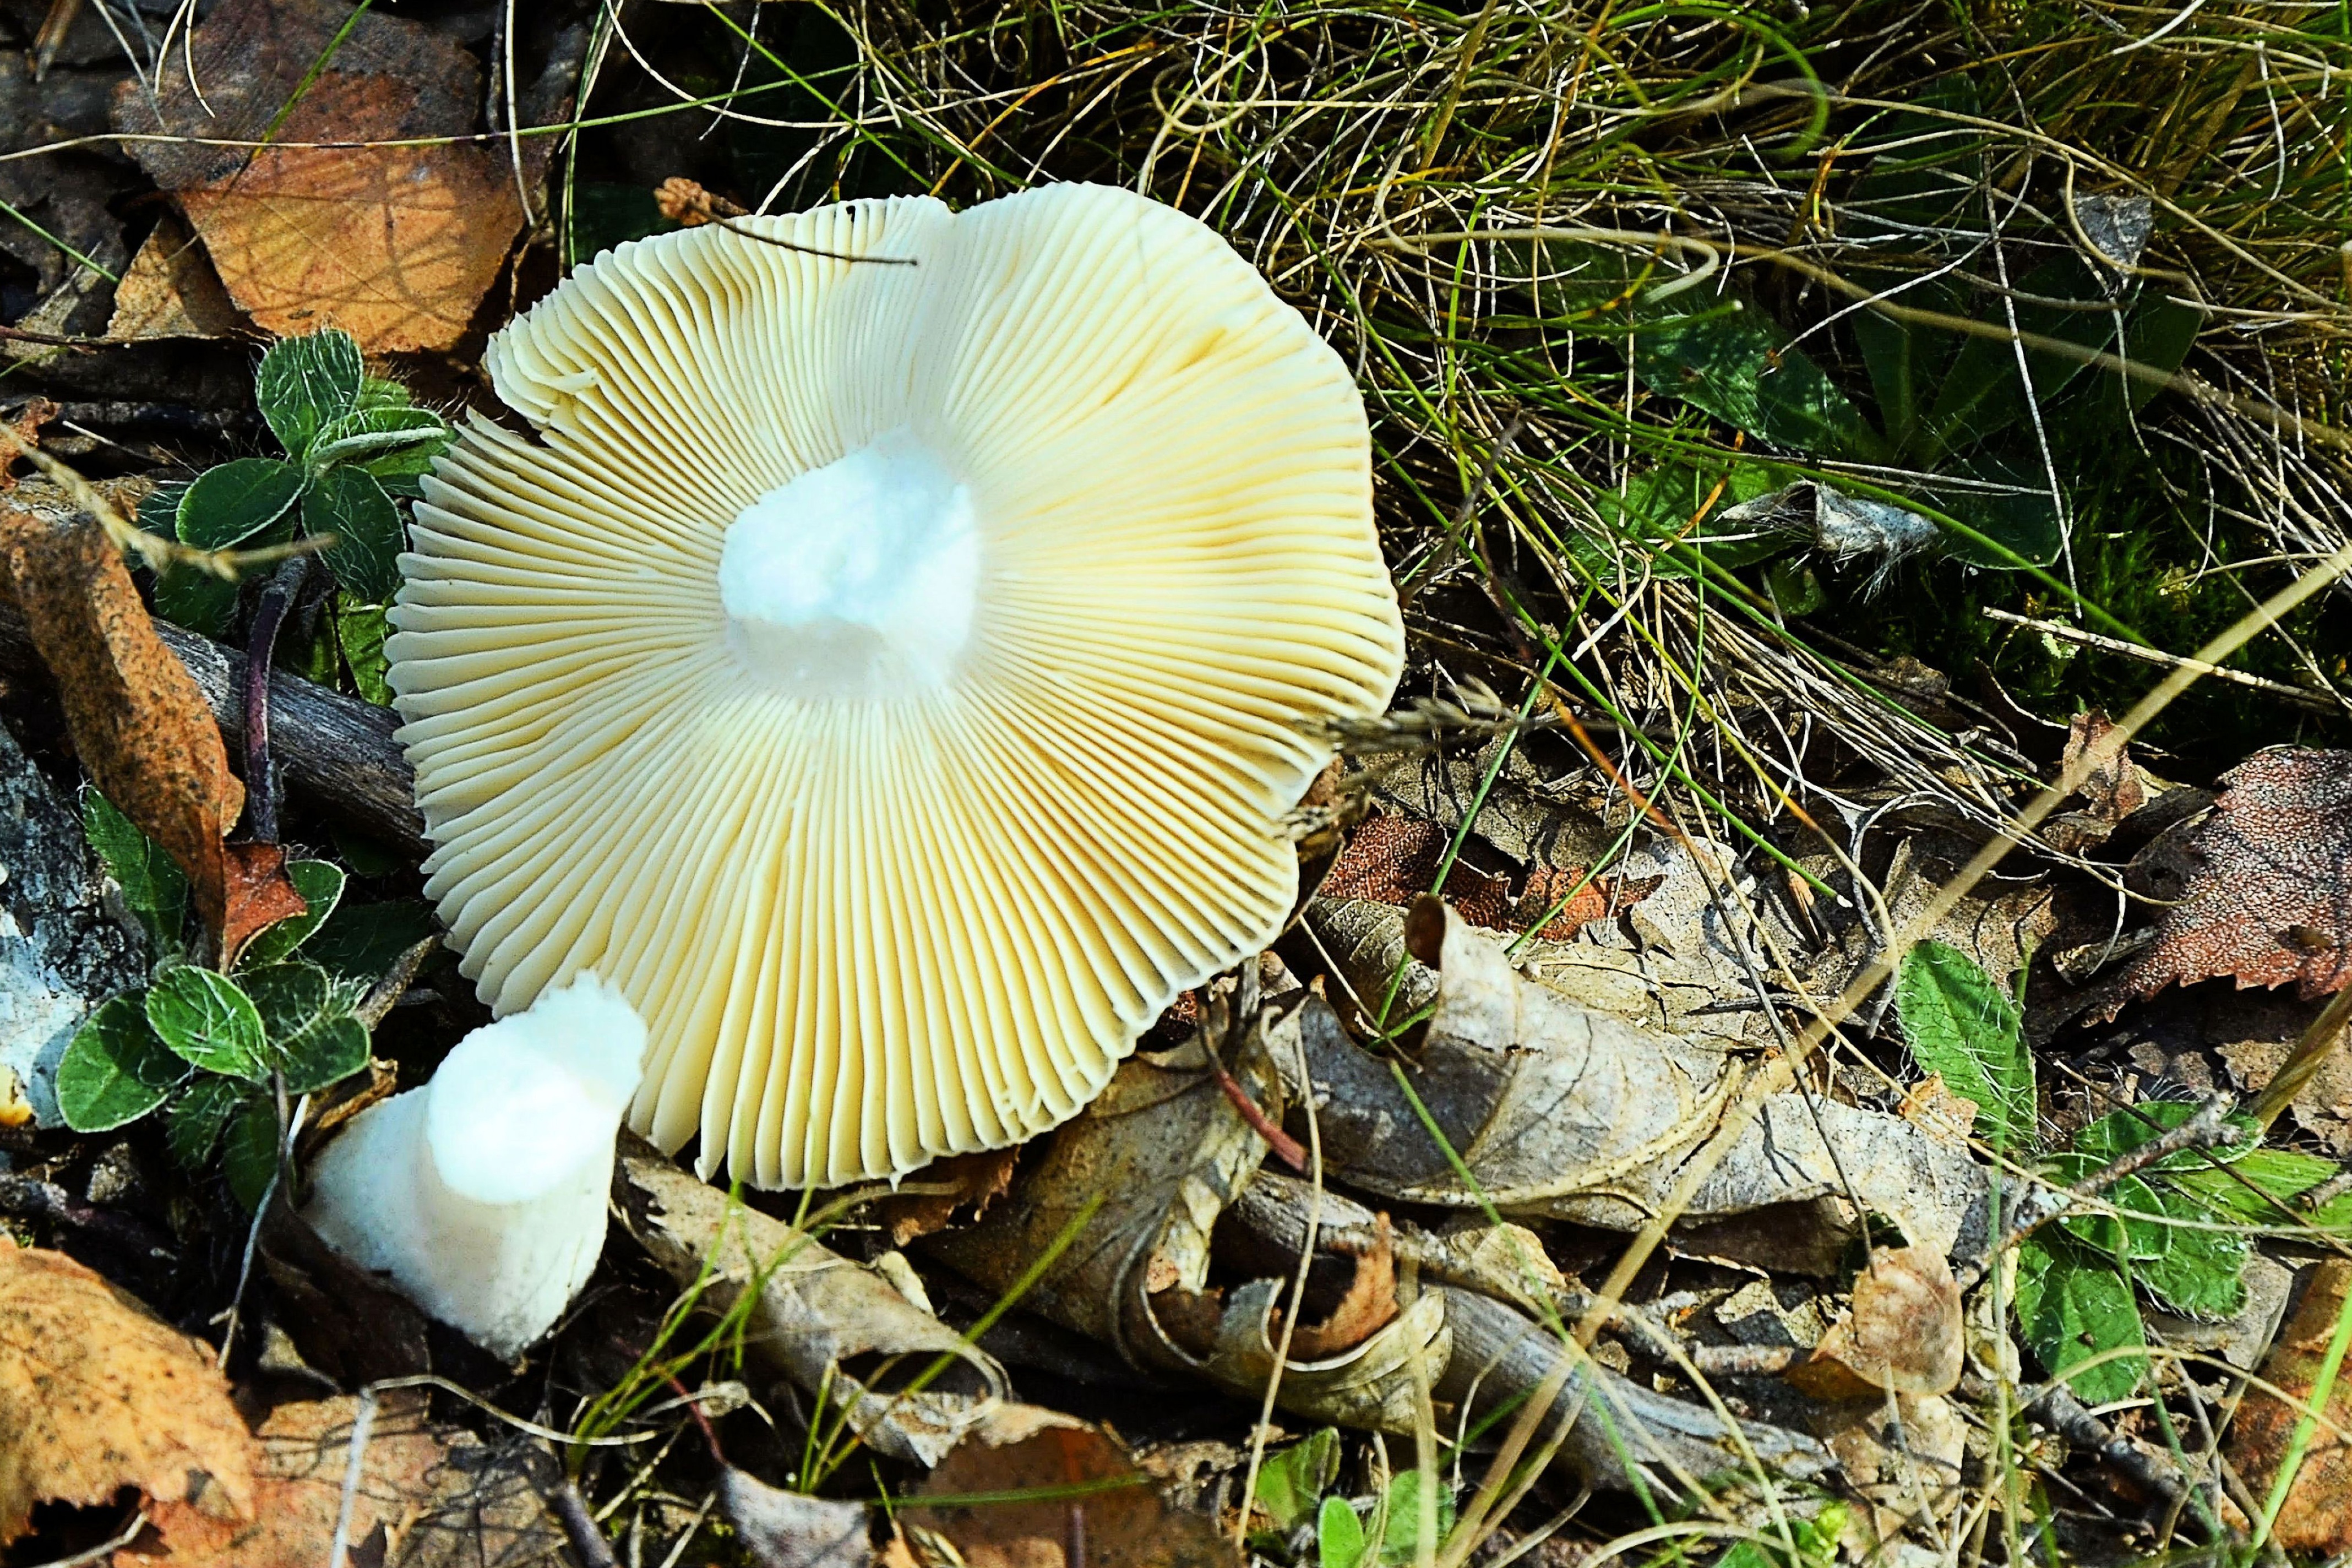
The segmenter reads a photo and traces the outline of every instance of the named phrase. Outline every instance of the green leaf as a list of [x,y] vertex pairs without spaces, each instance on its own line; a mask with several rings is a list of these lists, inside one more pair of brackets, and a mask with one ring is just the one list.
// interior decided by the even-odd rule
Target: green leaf
[[336,541],[322,552],[342,589],[356,600],[373,603],[388,599],[400,584],[397,558],[404,546],[404,533],[397,508],[377,479],[360,468],[339,468],[321,475],[302,500],[303,531],[313,537],[332,533]]
[[132,993],[106,1001],[77,1031],[59,1062],[55,1084],[59,1110],[68,1126],[77,1132],[100,1132],[119,1127],[153,1111],[189,1074],[186,1064],[170,1051],[147,1023],[140,994]]
[[[1621,493],[1595,498],[1602,514],[1628,538],[1647,544],[1704,549],[1708,561],[1730,569],[1787,552],[1797,541],[1788,535],[1721,526],[1714,521],[1729,509],[1772,491],[1781,474],[1767,465],[1746,462],[1707,465],[1673,461],[1629,478]],[[1659,575],[1689,575],[1696,568],[1668,555],[1654,563]],[[1589,556],[1596,567],[1615,560],[1615,553],[1597,545]]]
[[[2102,1163],[2109,1163],[2193,1120],[2200,1107],[2178,1101],[2149,1101],[2109,1113],[2083,1129],[2074,1138],[2073,1148]],[[2227,1119],[2238,1134],[2236,1142],[2200,1150],[2181,1150],[2167,1154],[2143,1168],[2145,1173],[2182,1173],[2210,1169],[2214,1163],[2228,1163],[2242,1158],[2259,1145],[2262,1131],[2252,1118],[2239,1113]]]
[[366,1068],[371,1055],[370,1037],[363,1024],[348,1011],[323,1016],[312,1026],[283,1045],[283,1071],[289,1094],[313,1094]]
[[2010,553],[2006,556],[1958,531],[1947,531],[1947,552],[1971,564],[1991,570],[2016,570],[2015,556],[2032,564],[2046,566],[2059,558],[2063,538],[2061,515],[2049,490],[2048,474],[2037,454],[2028,459],[2008,451],[1980,452],[1954,471],[1990,488],[1960,489],[1948,486],[1927,491],[1928,502]]
[[1357,1568],[1366,1554],[1367,1542],[1360,1517],[1345,1499],[1334,1496],[1323,1499],[1317,1520],[1318,1568]]
[[[1969,336],[1942,377],[1911,461],[1926,467],[1945,453],[1974,444],[2029,417],[2030,405],[2025,383],[2020,380],[2018,346],[2004,337]],[[2021,299],[2014,305],[2018,331],[2103,351],[2114,348],[2118,317],[2114,304],[2082,258],[2070,253],[2038,266],[2015,283],[2017,292],[2060,302],[2044,304]],[[2044,405],[2085,367],[2082,358],[2029,347],[2022,357],[2032,379],[2032,398]],[[2011,318],[2000,297],[1989,297],[1970,315],[2006,332]]]
[[227,1126],[223,1155],[224,1173],[232,1194],[248,1212],[258,1209],[277,1169],[278,1127],[273,1104],[268,1096],[255,1095],[247,1098]]
[[[2242,1276],[2252,1247],[2249,1238],[2240,1232],[2178,1226],[2168,1227],[2168,1244],[2161,1256],[2134,1265],[2134,1277],[2159,1303],[2182,1315],[2212,1320],[2226,1318],[2241,1310],[2246,1298]],[[2212,1218],[2192,1196],[2154,1183],[2159,1209],[2182,1220],[2201,1221]]]
[[84,836],[104,862],[107,872],[121,888],[124,903],[148,933],[154,955],[161,959],[179,952],[189,889],[184,874],[173,861],[96,789],[88,789],[82,796]]
[[2035,1236],[2021,1245],[2014,1302],[2023,1337],[2053,1375],[2062,1375],[2083,1401],[2095,1405],[2129,1397],[2148,1369],[2145,1355],[2121,1355],[2075,1373],[2071,1370],[2108,1350],[2146,1344],[2146,1337],[2130,1289],[2111,1263],[2083,1252],[2063,1239]]
[[303,914],[283,920],[262,930],[249,940],[239,959],[239,971],[277,963],[295,951],[324,923],[339,902],[346,882],[344,872],[332,863],[315,859],[298,859],[286,863],[287,876],[308,907]]
[[239,1080],[209,1074],[197,1079],[172,1101],[165,1114],[166,1144],[174,1161],[185,1170],[199,1170],[208,1159],[229,1122],[254,1091]]
[[[2166,1226],[2133,1226],[2122,1218],[2101,1210],[2084,1208],[2062,1215],[2057,1223],[2069,1233],[2099,1252],[2142,1260],[2159,1255],[2166,1243]],[[2155,1194],[2138,1176],[2126,1176],[2114,1183],[2101,1195],[2101,1200],[2119,1209],[2143,1214],[2161,1212]],[[2108,1163],[2071,1152],[2053,1156],[2044,1167],[2044,1177],[2055,1185],[2070,1186],[2101,1172]]]
[[1927,941],[1917,943],[1903,960],[1895,992],[1897,1014],[1916,1062],[1926,1071],[1940,1074],[1950,1090],[1979,1103],[1979,1128],[1995,1149],[2027,1149],[2037,1142],[2037,1110],[2032,1058],[2022,1036],[2021,1015],[2014,999],[1966,954],[1942,942]]
[[318,964],[295,961],[241,971],[236,981],[255,1006],[267,1041],[280,1045],[314,1026],[338,1000],[333,978]]
[[342,904],[305,947],[306,955],[340,977],[372,985],[383,977],[404,951],[440,929],[430,907],[416,900],[391,900],[375,904]]
[[[1717,1561],[1714,1568],[1835,1568],[1848,1516],[1846,1504],[1827,1501],[1811,1520],[1790,1520],[1789,1542],[1768,1547],[1754,1541],[1740,1541],[1728,1547]],[[1778,1533],[1769,1523],[1762,1531],[1769,1537]]]
[[[1899,454],[1916,442],[1920,416],[1939,374],[1957,345],[1951,333],[1896,320],[1865,305],[1850,318],[1889,445]],[[1933,279],[1901,289],[1893,302],[1909,308],[1953,313],[1958,309],[1952,285],[1942,279]],[[1875,289],[1890,289],[1905,280],[1898,275],[1873,270],[1856,278]]]
[[195,965],[184,965],[166,970],[147,991],[145,1008],[147,1019],[164,1044],[193,1066],[255,1082],[268,1075],[265,1029],[254,1003],[229,977]]
[[218,639],[226,639],[233,630],[241,584],[183,563],[167,566],[156,578],[152,597],[155,615],[169,622]]
[[321,428],[310,452],[308,467],[316,474],[341,464],[373,463],[400,456],[415,457],[421,452],[427,460],[449,441],[452,433],[446,422],[431,410],[406,406],[378,406],[350,412]]
[[189,544],[210,550],[226,549],[248,540],[287,514],[302,494],[305,476],[299,467],[274,458],[239,458],[209,469],[194,482],[180,500],[177,517],[179,539]]
[[1271,1518],[1276,1530],[1285,1535],[1315,1516],[1322,1495],[1337,1478],[1339,1457],[1339,1436],[1336,1428],[1324,1428],[1267,1458],[1260,1468],[1253,1496],[1253,1501]]
[[256,398],[263,416],[289,454],[299,462],[306,457],[318,432],[329,423],[352,412],[368,382],[357,342],[341,330],[331,328],[303,336],[280,339],[267,351],[256,374]]
[[1882,454],[1884,446],[1852,403],[1765,314],[1732,298],[1706,310],[1640,328],[1632,346],[1635,373],[1653,392],[1679,399],[1775,446],[1820,457],[1869,457]]
[[397,381],[365,374],[362,381],[353,406],[356,411],[366,411],[409,406],[413,400],[406,387]]
[[359,696],[374,705],[389,707],[394,696],[388,683],[388,659],[383,647],[389,632],[385,608],[381,604],[338,609],[335,616],[336,635]]
[[191,481],[173,480],[158,483],[140,500],[134,521],[141,529],[171,539],[177,539],[177,517],[179,502],[191,487]]
[[1378,1561],[1386,1568],[1412,1563],[1416,1560],[1418,1530],[1424,1514],[1434,1514],[1436,1542],[1444,1542],[1455,1521],[1454,1502],[1450,1489],[1416,1468],[1392,1475],[1384,1501],[1384,1521]]

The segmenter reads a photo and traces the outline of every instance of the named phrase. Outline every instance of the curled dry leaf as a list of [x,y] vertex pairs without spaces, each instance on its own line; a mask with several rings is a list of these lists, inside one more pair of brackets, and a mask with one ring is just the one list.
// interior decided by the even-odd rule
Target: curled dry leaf
[[911,1240],[943,1229],[958,1211],[968,1208],[976,1220],[1009,1190],[1019,1152],[1018,1146],[945,1158],[922,1170],[915,1178],[876,1204],[876,1215],[886,1227],[894,1246],[902,1247]]
[[20,1247],[0,1232],[0,1544],[24,1532],[35,1504],[47,1500],[89,1506],[105,1502],[124,1486],[136,1488],[155,1502],[185,1504],[195,1513],[251,1519],[256,1500],[253,1441],[206,1347],[173,1330],[87,1268],[59,1253]]
[[2150,996],[2168,985],[2229,977],[2241,988],[2294,985],[2305,1000],[2333,994],[2352,981],[2352,752],[2280,748],[2259,752],[2221,777],[2225,787],[2209,815],[2163,833],[2134,863],[2135,870],[2150,872],[2148,892],[2168,901],[2155,940],[2097,992],[2089,1017],[2109,1019],[2127,1003]]
[[1867,1266],[1857,1274],[1850,1310],[1833,1324],[1810,1358],[1788,1373],[1789,1381],[1819,1399],[1865,1399],[1890,1390],[1898,1394],[1942,1394],[1958,1385],[1964,1361],[1960,1294],[1945,1256],[1929,1248],[1874,1248]]
[[[625,1132],[614,1172],[614,1202],[631,1234],[681,1287],[692,1285],[711,1266],[700,1304],[722,1313],[756,1283],[760,1296],[748,1319],[745,1343],[813,1395],[824,1389],[866,1443],[887,1458],[933,1465],[1008,1392],[999,1364],[903,1297],[881,1275],[840,1256],[782,1222],[735,1203]],[[964,1364],[911,1396],[894,1392],[944,1352]],[[852,1361],[882,1359],[893,1383],[877,1387],[848,1370]]]
[[[480,68],[460,45],[420,23],[374,13],[356,16],[325,0],[231,0],[209,13],[186,41],[186,68],[159,72],[151,91],[127,81],[114,102],[114,128],[124,132],[253,142],[270,131],[275,144],[260,151],[155,140],[131,148],[156,184],[177,195],[232,299],[268,331],[289,335],[341,325],[372,353],[449,349],[465,331],[523,220],[516,177],[505,148],[476,144],[354,147],[347,143],[465,135],[475,131],[482,90]],[[312,79],[314,62],[332,60]]]
[[[968,1568],[1226,1568],[1240,1559],[1209,1517],[1175,1509],[1119,1443],[1099,1428],[1065,1416],[1033,1411],[1028,1421],[977,1431],[957,1447],[898,1514],[910,1533],[924,1532],[944,1539]],[[1034,1492],[1037,1500],[956,1505],[950,1499],[981,1499]]]
[[[2309,1404],[2331,1341],[2352,1290],[2352,1262],[2332,1258],[2315,1265],[2300,1299],[2262,1366],[2262,1377],[2294,1402],[2290,1404],[2256,1386],[2247,1391],[2230,1429],[2226,1457],[2244,1479],[2253,1498],[2266,1498],[2284,1460],[2297,1425]],[[2330,1425],[2317,1426],[2273,1527],[2274,1542],[2285,1551],[2331,1554],[2352,1548],[2352,1440],[2342,1434],[2352,1426],[2352,1379],[2337,1379],[2323,1411]]]
[[236,333],[245,323],[194,235],[176,215],[166,214],[157,223],[117,284],[106,337],[115,341],[142,341],[169,338],[218,339]]
[[225,838],[244,807],[244,786],[229,771],[221,735],[194,681],[160,639],[119,552],[92,521],[64,521],[24,506],[0,506],[0,546],[33,640],[54,676],[78,756],[102,794],[165,850],[189,879],[199,913],[219,942],[221,965],[227,968],[251,935],[273,922],[305,912],[305,904],[284,872],[282,852],[275,846],[229,845]]
[[[563,1537],[541,1500],[557,1479],[555,1462],[538,1445],[518,1438],[487,1443],[469,1431],[433,1422],[422,1392],[403,1390],[383,1396],[369,1426],[352,1501],[349,1561],[398,1568],[473,1568],[477,1564],[548,1561]],[[150,1510],[166,1550],[159,1558],[147,1545],[116,1554],[115,1568],[319,1568],[331,1560],[360,1404],[354,1396],[282,1405],[271,1411],[256,1434],[260,1458],[256,1509],[248,1523],[221,1522],[182,1502]]]
[[[1129,1058],[1095,1105],[1058,1131],[1020,1177],[1012,1198],[979,1227],[930,1237],[928,1247],[992,1291],[1005,1290],[1097,1192],[1108,1196],[1091,1224],[1034,1285],[1023,1305],[1115,1346],[1136,1366],[1202,1379],[1246,1399],[1261,1395],[1276,1366],[1280,1309],[1288,1292],[1312,1189],[1259,1167],[1267,1147],[1215,1084],[1199,1043],[1180,1051]],[[1588,1397],[1604,1397],[1618,1426],[1578,1422],[1561,1453],[1594,1486],[1677,1492],[1676,1475],[1715,1475],[1733,1463],[1739,1446],[1711,1411],[1664,1398],[1594,1364],[1509,1306],[1475,1289],[1424,1288],[1383,1324],[1336,1353],[1281,1363],[1279,1406],[1318,1423],[1412,1433],[1423,1390],[1435,1384],[1439,1426],[1454,1430],[1466,1401],[1476,1414],[1501,1411],[1571,1360],[1559,1412],[1581,1411]],[[1298,1051],[1300,1018],[1330,1012],[1303,994],[1268,1005],[1234,1056],[1231,1070],[1262,1106],[1281,1104],[1272,1061]],[[1219,1249],[1229,1261],[1254,1255],[1265,1273],[1223,1289],[1208,1289],[1212,1241],[1225,1213],[1261,1182],[1273,1184],[1268,1203],[1250,1205],[1239,1218],[1255,1235],[1251,1254]],[[1391,1243],[1398,1255],[1445,1260],[1466,1276],[1500,1269],[1489,1247],[1516,1237],[1438,1238],[1397,1226]],[[1325,1193],[1326,1256],[1378,1245],[1379,1217],[1336,1194]],[[1743,1436],[1755,1450],[1795,1475],[1818,1471],[1822,1455],[1808,1437],[1753,1426]],[[1221,1037],[1213,1005],[1210,1035]]]
[[[1587,1007],[1515,973],[1500,950],[1433,899],[1415,907],[1408,935],[1415,954],[1437,968],[1441,978],[1412,1089],[1477,1183],[1466,1185],[1385,1062],[1356,1047],[1329,1009],[1311,1001],[1301,1015],[1302,1038],[1320,1113],[1326,1162],[1349,1183],[1394,1200],[1469,1208],[1489,1200],[1503,1211],[1631,1230],[1659,1210],[1689,1156],[1711,1135],[1745,1072],[1726,1041],[1649,1031]],[[1695,1223],[1780,1205],[1828,1203],[1842,1227],[1860,1222],[1847,1197],[1894,1219],[1912,1242],[1948,1253],[1983,1197],[1983,1176],[1963,1150],[1938,1143],[1900,1119],[1793,1092],[1771,1097],[1683,1213]]]
[[731,1465],[722,1470],[719,1487],[719,1507],[746,1552],[761,1568],[866,1568],[876,1561],[870,1543],[871,1516],[866,1504],[813,1497],[772,1487]]
[[[2149,799],[2145,783],[2126,749],[2087,773],[2078,792],[2084,804],[2084,807],[2052,816],[2042,828],[2042,837],[2064,852],[2077,853],[2106,841],[2124,818],[2139,810]],[[2071,771],[2089,750],[2114,731],[2115,726],[2102,709],[2075,715],[2072,721],[2062,766]]]

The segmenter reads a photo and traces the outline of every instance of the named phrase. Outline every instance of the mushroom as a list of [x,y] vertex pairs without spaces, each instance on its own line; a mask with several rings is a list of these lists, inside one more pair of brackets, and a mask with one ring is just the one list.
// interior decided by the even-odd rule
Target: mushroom
[[896,1175],[944,1154],[1016,1143],[1076,1113],[1172,998],[1273,940],[1294,903],[1298,872],[1285,821],[1333,752],[1330,726],[1382,711],[1402,665],[1402,622],[1372,521],[1369,427],[1341,360],[1211,230],[1169,207],[1114,188],[1055,184],[955,211],[930,198],[862,201],[657,236],[604,254],[498,335],[485,357],[496,392],[533,434],[476,417],[424,488],[387,651],[431,851],[427,887],[481,995],[501,1016],[592,966],[638,1005],[653,1044],[631,1122],[670,1152],[699,1134],[698,1169],[784,1188]]
[[602,1248],[617,1130],[640,1080],[646,1037],[644,1024],[623,994],[589,972],[542,995],[526,1011],[472,1031],[454,1047],[427,1084],[367,1108],[325,1149],[316,1163],[305,1216],[331,1247],[359,1265],[384,1272],[418,1305],[502,1357],[512,1357],[551,1328],[592,1273]]

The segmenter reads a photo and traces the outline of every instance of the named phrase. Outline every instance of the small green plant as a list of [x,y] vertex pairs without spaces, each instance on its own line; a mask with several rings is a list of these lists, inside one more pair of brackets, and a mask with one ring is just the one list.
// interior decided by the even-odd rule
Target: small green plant
[[1253,1532],[1250,1545],[1262,1555],[1289,1557],[1303,1527],[1312,1526],[1312,1553],[1299,1558],[1318,1568],[1395,1568],[1415,1562],[1421,1515],[1426,1510],[1433,1512],[1436,1541],[1442,1545],[1455,1525],[1453,1493],[1442,1482],[1425,1487],[1420,1469],[1395,1473],[1377,1499],[1352,1500],[1331,1490],[1339,1472],[1339,1432],[1327,1427],[1268,1457],[1259,1471],[1252,1497],[1254,1508],[1268,1521],[1268,1527]]
[[[2224,1318],[2243,1306],[2248,1224],[2278,1224],[2294,1213],[2285,1202],[2334,1176],[2336,1166],[2317,1157],[2258,1147],[2260,1131],[2246,1118],[2232,1118],[2241,1137],[2232,1144],[2169,1152],[2108,1187],[2102,1211],[2069,1213],[2029,1236],[2020,1247],[2013,1301],[2022,1336],[2053,1375],[2065,1375],[2077,1394],[2093,1405],[2129,1397],[2147,1371],[2146,1356],[2127,1352],[2147,1343],[2137,1300],[2143,1294],[2169,1311],[2194,1318]],[[2064,1150],[2045,1149],[2038,1129],[2033,1063],[2016,1000],[1968,956],[1942,943],[1927,941],[1906,954],[1896,986],[1896,1008],[1916,1062],[1979,1106],[1979,1131],[1994,1152],[2032,1162],[2044,1180],[2062,1187],[2080,1182],[2183,1124],[2198,1109],[2179,1102],[2150,1101],[2116,1110],[2083,1128]],[[2352,1200],[2338,1199],[2308,1218],[2328,1230],[2352,1225]]]
[[[335,636],[362,696],[380,702],[389,700],[383,683],[384,607],[399,584],[397,559],[404,544],[403,506],[421,494],[421,478],[448,445],[453,432],[439,413],[415,405],[398,383],[367,375],[356,341],[339,329],[278,340],[264,353],[256,374],[256,403],[286,456],[241,458],[209,468],[190,483],[160,486],[141,507],[142,525],[205,550],[255,549],[289,542],[299,535],[334,540],[322,552],[338,585]],[[163,573],[154,589],[157,611],[171,620],[214,636],[226,635],[236,614],[239,585],[191,568]]]
[[103,796],[91,790],[84,800],[84,828],[151,941],[155,963],[149,984],[104,1002],[73,1037],[58,1068],[58,1110],[68,1126],[79,1132],[108,1131],[162,1110],[168,1148],[184,1167],[199,1170],[219,1148],[231,1191],[249,1207],[257,1207],[276,1168],[278,1083],[290,1097],[317,1092],[362,1069],[370,1058],[369,1033],[355,1013],[366,982],[331,973],[299,951],[337,909],[345,874],[330,861],[292,860],[286,870],[308,906],[306,912],[267,928],[248,942],[232,974],[193,963],[184,937],[188,915],[188,885],[177,868]]

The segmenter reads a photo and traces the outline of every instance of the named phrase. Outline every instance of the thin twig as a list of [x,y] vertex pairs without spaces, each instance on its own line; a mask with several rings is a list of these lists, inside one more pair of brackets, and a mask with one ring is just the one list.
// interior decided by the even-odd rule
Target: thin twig
[[269,753],[269,689],[275,643],[283,619],[308,575],[310,563],[307,557],[293,557],[279,564],[262,594],[249,633],[244,691],[244,755],[250,839],[256,844],[273,845],[278,842],[278,795]]
[[2344,705],[2324,694],[2255,675],[2214,665],[2089,631],[2060,622],[2022,616],[1988,605],[1981,609],[1986,618],[2039,632],[2064,640],[2161,667],[2189,669],[2198,674],[2269,694],[2301,706],[2329,712],[2342,711]]

